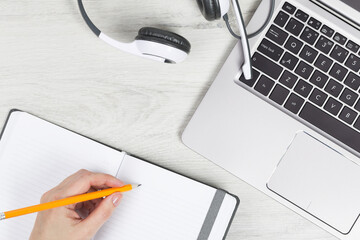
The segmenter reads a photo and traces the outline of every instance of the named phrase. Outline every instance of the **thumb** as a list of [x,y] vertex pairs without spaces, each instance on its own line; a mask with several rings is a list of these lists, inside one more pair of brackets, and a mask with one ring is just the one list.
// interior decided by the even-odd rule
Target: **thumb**
[[91,214],[85,219],[80,223],[84,229],[84,230],[88,235],[89,233],[89,237],[93,237],[96,233],[102,226],[111,216],[113,212],[119,204],[122,197],[122,193],[115,193],[111,195],[102,200],[101,202]]

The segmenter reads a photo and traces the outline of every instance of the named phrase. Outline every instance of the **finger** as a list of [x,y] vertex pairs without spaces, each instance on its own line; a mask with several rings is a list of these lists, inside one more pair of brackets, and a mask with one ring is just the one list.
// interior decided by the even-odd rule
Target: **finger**
[[87,229],[87,232],[89,236],[93,236],[100,228],[110,217],[115,209],[119,204],[122,197],[122,193],[115,193],[111,195],[102,200],[98,207],[84,220],[80,223],[80,227],[84,228],[82,229]]
[[58,187],[58,194],[62,197],[66,197],[80,194],[85,193],[92,187],[98,188],[109,187],[120,187],[124,185],[122,181],[108,174],[98,173],[93,173],[86,170],[80,170],[62,182]]

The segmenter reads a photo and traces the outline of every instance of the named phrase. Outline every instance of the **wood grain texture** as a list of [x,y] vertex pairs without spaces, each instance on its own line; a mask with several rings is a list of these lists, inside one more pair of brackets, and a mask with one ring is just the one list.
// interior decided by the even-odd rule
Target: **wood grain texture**
[[[186,62],[178,65],[166,65],[140,58],[118,51],[99,40],[88,30],[79,14],[75,0],[0,0],[0,13],[0,120],[4,121],[10,109],[17,108],[34,114],[88,136],[194,178],[227,190],[239,196],[241,200],[241,205],[234,220],[227,239],[272,240],[284,239],[289,240],[329,240],[336,239],[324,231],[192,151],[185,147],[181,142],[180,135],[232,48],[236,42],[227,31],[222,21],[208,22],[203,19],[194,0],[170,1],[166,0],[146,1],[135,0],[101,1],[85,1],[86,7],[94,22],[107,34],[119,40],[130,41],[135,37],[139,28],[143,26],[153,26],[174,31],[188,38],[192,44],[192,51]],[[259,3],[259,0],[240,0],[242,9],[247,22]]]

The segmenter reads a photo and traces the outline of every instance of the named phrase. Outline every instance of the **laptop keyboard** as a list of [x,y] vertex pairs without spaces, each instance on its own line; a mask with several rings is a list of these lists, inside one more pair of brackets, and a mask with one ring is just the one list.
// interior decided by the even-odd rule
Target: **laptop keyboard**
[[308,14],[287,2],[285,2],[257,49],[252,57],[253,65],[253,79],[248,81],[241,76],[240,81],[271,100],[275,104],[279,106],[285,111],[296,115],[302,119],[360,153],[360,102],[359,97],[360,77],[359,72],[360,68],[359,45]]

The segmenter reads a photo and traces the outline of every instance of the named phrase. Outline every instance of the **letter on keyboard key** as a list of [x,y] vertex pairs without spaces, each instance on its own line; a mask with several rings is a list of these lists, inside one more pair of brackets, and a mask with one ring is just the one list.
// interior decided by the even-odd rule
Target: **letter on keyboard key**
[[327,82],[328,80],[328,79],[327,75],[324,74],[317,70],[315,70],[310,80],[310,82],[314,84],[320,88],[323,88]]
[[285,43],[285,48],[292,52],[292,53],[297,54],[300,50],[303,44],[302,42],[291,36],[288,40],[286,44]]
[[326,104],[325,105],[325,110],[326,110],[335,116],[339,113],[340,110],[343,105],[339,102],[331,97],[330,97]]
[[348,71],[348,70],[337,63],[335,63],[332,68],[329,74],[333,77],[341,82],[344,78]]
[[351,124],[352,124],[357,116],[357,113],[351,109],[345,106],[339,116],[339,118],[346,122],[346,123]]
[[314,90],[310,96],[310,101],[311,101],[317,105],[321,107],[324,103],[327,98],[327,94],[326,94],[323,92],[317,89],[314,89]]
[[295,88],[294,89],[295,92],[306,98],[309,94],[311,91],[313,87],[308,83],[301,79],[300,79],[297,84]]
[[341,84],[337,81],[333,79],[330,79],[330,80],[326,87],[325,86],[325,91],[332,95],[332,96],[337,97],[338,97],[343,88],[343,85]]
[[313,63],[313,62],[315,59],[318,53],[317,51],[307,45],[302,49],[302,50],[299,56],[303,59],[309,63]]
[[298,79],[299,78],[295,75],[286,70],[285,70],[279,81],[279,82],[283,84],[290,89],[292,89],[292,88],[295,84]]
[[293,70],[295,67],[298,61],[298,58],[287,52],[286,51],[280,62],[281,64],[282,65],[291,70]]
[[322,71],[327,72],[332,64],[333,62],[334,61],[328,58],[322,54],[320,54],[318,58],[315,62],[315,66],[322,70]]
[[253,66],[271,77],[275,80],[279,77],[281,73],[283,68],[277,64],[273,62],[267,58],[256,52],[253,56],[252,61],[253,59]]
[[299,115],[301,118],[338,140],[358,152],[360,152],[360,133],[349,127],[337,119],[326,113],[325,112],[309,103],[306,103]]
[[358,94],[354,92],[347,88],[345,88],[345,89],[341,95],[340,98],[341,101],[349,105],[350,106],[352,106],[355,102],[358,97]]
[[357,91],[358,87],[359,89],[360,83],[360,77],[357,75],[351,72],[350,72],[346,78],[344,82],[345,84],[354,90]]
[[285,105],[285,108],[292,112],[292,113],[297,114],[299,111],[305,100],[295,94],[292,93],[287,101]]

